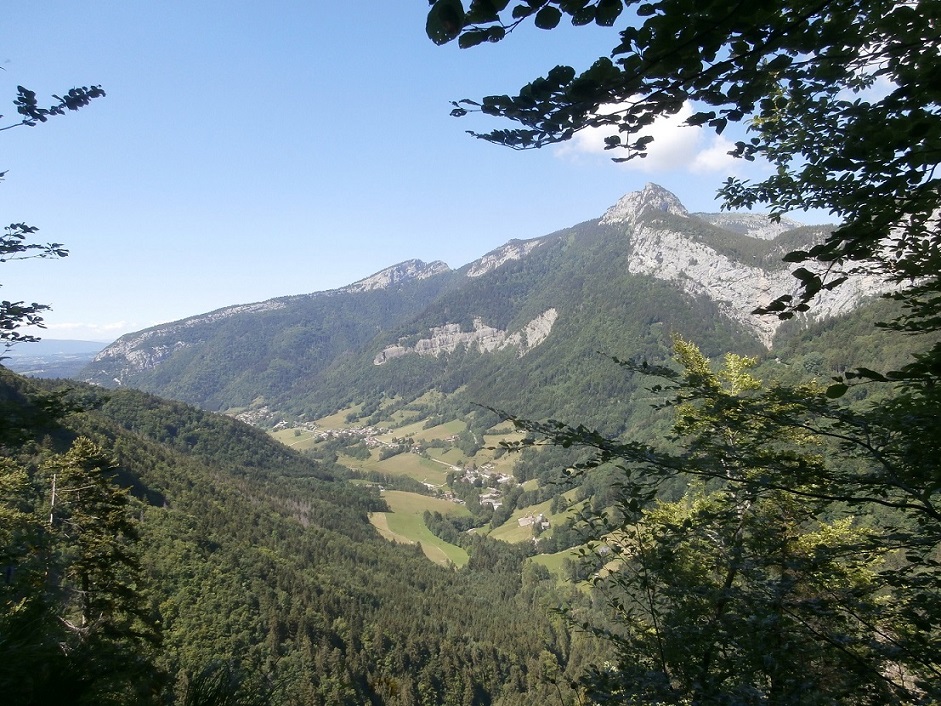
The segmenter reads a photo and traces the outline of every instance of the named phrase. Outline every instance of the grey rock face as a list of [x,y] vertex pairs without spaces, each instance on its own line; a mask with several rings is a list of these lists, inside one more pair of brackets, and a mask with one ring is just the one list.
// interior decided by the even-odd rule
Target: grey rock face
[[[179,340],[171,345],[165,344],[153,345],[148,342],[154,338],[170,336],[181,331],[246,313],[269,311],[284,308],[284,302],[276,300],[263,302],[228,307],[206,314],[196,316],[124,336],[108,346],[96,355],[93,361],[97,362],[113,359],[125,359],[127,370],[145,370],[154,368],[167,357],[175,351],[190,345]],[[121,383],[116,377],[115,382]]]
[[641,217],[660,213],[669,213],[680,216],[689,216],[688,211],[674,194],[660,186],[652,183],[647,183],[643,190],[626,194],[615,204],[607,210],[600,220],[601,225],[624,223],[632,228]]
[[[165,340],[186,329],[190,329],[238,315],[284,309],[287,301],[303,297],[327,296],[339,293],[359,293],[388,288],[412,280],[423,280],[450,270],[444,262],[438,261],[427,263],[417,259],[412,259],[385,269],[371,276],[339,289],[234,306],[155,327],[144,331],[124,336],[105,348],[94,358],[93,362],[108,362],[119,370],[113,377],[113,383],[120,385],[132,374],[155,368],[178,350],[191,346],[192,342],[177,341],[168,345]],[[154,343],[155,339],[162,342]]]
[[499,267],[509,261],[521,259],[534,249],[546,241],[542,239],[534,239],[525,241],[513,241],[489,253],[471,264],[466,276],[473,278],[479,277]]
[[737,233],[764,240],[772,240],[779,235],[785,232],[802,226],[803,224],[783,216],[779,222],[773,222],[766,214],[738,213],[696,213],[692,216],[718,227]]
[[[711,298],[723,313],[752,332],[769,349],[781,321],[775,316],[758,316],[752,313],[757,307],[764,306],[783,294],[796,294],[797,282],[788,269],[772,271],[735,261],[673,227],[664,227],[655,217],[661,213],[702,220],[743,235],[768,240],[802,224],[786,219],[773,224],[768,217],[757,214],[699,214],[691,216],[674,195],[659,186],[648,184],[643,190],[625,196],[604,215],[602,223],[623,225],[632,243],[628,266],[630,273],[649,275],[675,284],[688,294]],[[807,316],[808,320],[819,320],[852,311],[863,298],[884,292],[889,288],[880,277],[856,275],[835,290],[821,292]]]
[[553,307],[529,322],[519,331],[512,333],[486,325],[479,317],[474,320],[473,330],[465,332],[461,330],[460,324],[450,323],[429,329],[427,337],[419,340],[412,346],[396,345],[386,347],[374,358],[373,365],[381,365],[392,359],[411,354],[429,357],[434,357],[453,352],[461,345],[472,346],[485,353],[508,348],[515,348],[519,357],[541,343],[547,338],[559,314]]
[[[599,219],[598,224],[621,231],[629,241],[628,272],[669,281],[689,295],[710,297],[724,315],[739,323],[769,349],[781,322],[774,316],[758,317],[751,312],[784,294],[794,294],[797,283],[787,269],[763,267],[744,260],[731,250],[702,235],[707,228],[712,238],[728,238],[741,244],[743,236],[768,241],[801,225],[784,217],[777,224],[761,214],[690,214],[674,193],[649,182],[642,190],[626,194]],[[344,288],[229,307],[122,337],[99,353],[95,362],[107,362],[103,375],[119,384],[137,372],[153,369],[186,346],[199,345],[199,328],[184,335],[184,331],[230,317],[284,308],[292,299],[362,293],[392,288],[407,281],[427,279],[451,271],[444,262],[412,259],[385,269]],[[454,351],[459,345],[472,346],[483,352],[513,347],[521,356],[547,338],[559,314],[551,308],[515,333],[496,329],[477,317],[472,331],[461,331],[457,324],[446,323],[431,329],[413,346],[396,345],[387,347],[373,360],[377,366],[394,357],[410,354],[435,356]],[[888,287],[879,277],[855,275],[835,290],[821,293],[805,317],[811,321],[849,312],[864,298],[885,292]],[[466,276],[477,279],[511,261],[521,260],[552,239],[548,237],[522,241],[514,240],[467,265]]]
[[336,291],[355,293],[388,288],[396,284],[412,280],[420,280],[429,278],[449,271],[447,264],[441,261],[435,261],[429,264],[417,259],[412,259],[382,270],[375,274],[342,288]]

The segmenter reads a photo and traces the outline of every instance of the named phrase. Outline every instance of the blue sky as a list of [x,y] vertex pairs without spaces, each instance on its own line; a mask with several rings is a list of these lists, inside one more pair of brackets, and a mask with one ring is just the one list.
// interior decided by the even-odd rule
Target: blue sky
[[471,138],[463,131],[500,125],[477,116],[451,119],[449,100],[513,91],[560,62],[582,69],[617,43],[615,30],[596,28],[522,29],[502,43],[462,51],[454,44],[436,48],[424,35],[425,0],[360,2],[94,2],[19,3],[6,10],[0,33],[0,126],[15,121],[12,103],[19,83],[46,97],[76,85],[100,84],[108,95],[80,111],[35,127],[0,131],[0,170],[9,172],[0,187],[0,220],[38,225],[42,240],[66,243],[72,254],[64,260],[4,263],[0,298],[51,303],[44,337],[111,341],[120,334],[230,305],[339,287],[406,259],[442,260],[457,268],[513,238],[533,238],[600,215],[622,195],[652,180],[675,192],[691,210],[718,211],[713,194],[729,172],[747,168],[724,157],[726,146],[709,133],[666,125],[658,127],[658,147],[644,163],[619,165],[599,150],[601,136],[585,134],[563,146],[530,152],[509,151]]

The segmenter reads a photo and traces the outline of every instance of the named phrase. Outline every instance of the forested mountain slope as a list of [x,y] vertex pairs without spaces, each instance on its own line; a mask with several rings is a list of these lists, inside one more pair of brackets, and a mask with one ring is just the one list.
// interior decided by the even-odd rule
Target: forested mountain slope
[[[565,413],[593,418],[597,399],[626,400],[632,391],[612,383],[599,354],[663,357],[673,332],[698,342],[709,355],[732,350],[753,354],[772,347],[780,322],[773,317],[752,317],[751,310],[794,286],[782,255],[824,237],[825,229],[804,227],[790,220],[772,224],[765,216],[745,214],[691,214],[668,191],[650,183],[641,191],[628,194],[599,218],[531,241],[513,241],[454,272],[441,263],[406,262],[344,289],[236,307],[128,335],[105,349],[79,377],[99,385],[136,387],[217,410],[261,409],[255,418],[312,418],[354,403],[394,397],[413,399],[429,390],[462,391],[467,400],[534,416]],[[878,291],[877,282],[863,278],[824,297],[810,315],[817,321],[852,310],[863,298]]]
[[444,264],[408,261],[343,289],[276,299],[254,304],[238,305],[125,336],[103,350],[79,377],[106,387],[121,385],[136,387],[215,410],[247,405],[258,396],[289,388],[296,379],[317,374],[339,357],[358,350],[383,330],[413,316],[450,285],[452,277]]
[[[21,435],[19,459],[35,489],[35,513],[47,512],[51,478],[43,462],[84,435],[115,458],[112,478],[133,493],[128,513],[141,537],[137,545],[144,579],[132,588],[142,594],[161,641],[150,648],[150,690],[172,700],[200,675],[221,670],[250,698],[270,694],[274,703],[335,704],[486,703],[542,704],[550,687],[539,671],[546,659],[565,666],[573,648],[564,626],[542,613],[537,595],[547,593],[551,582],[520,578],[524,552],[476,552],[469,570],[458,572],[429,563],[417,549],[382,541],[367,520],[367,512],[385,508],[377,490],[343,482],[343,470],[300,456],[243,423],[131,390],[108,391],[85,386],[32,382],[2,371],[0,396],[4,409],[4,438]],[[60,671],[69,656],[52,647],[48,661],[41,649],[49,637],[33,627],[19,643],[10,643],[11,628],[0,641],[0,686],[19,703],[50,703],[63,695],[55,691],[74,687]],[[80,674],[90,695],[110,693],[95,677],[97,667],[112,683],[121,673],[116,661],[128,657],[92,647]],[[27,555],[4,559],[15,568],[4,588],[5,605],[16,607],[19,595],[35,598],[30,566],[41,559]],[[70,413],[57,421],[46,413],[50,392]],[[16,621],[16,609],[3,620]]]

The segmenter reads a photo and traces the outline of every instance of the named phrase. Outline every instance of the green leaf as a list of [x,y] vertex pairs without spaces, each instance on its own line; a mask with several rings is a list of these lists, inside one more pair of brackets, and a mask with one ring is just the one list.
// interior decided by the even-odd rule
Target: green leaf
[[600,0],[596,9],[595,18],[596,23],[600,26],[612,26],[622,12],[623,6],[622,0]]
[[549,71],[547,78],[558,86],[561,86],[570,83],[574,78],[576,74],[575,69],[569,66],[564,66],[560,65],[555,67]]
[[793,58],[785,54],[782,54],[775,57],[765,65],[765,70],[771,73],[783,70],[790,66],[793,62]]
[[836,383],[828,387],[825,394],[827,398],[834,399],[842,397],[849,389],[845,383]]
[[561,11],[557,8],[552,6],[545,6],[536,14],[534,22],[536,26],[541,29],[548,30],[554,29],[560,22],[562,15]]
[[506,33],[505,29],[501,26],[496,26],[489,28],[488,33],[487,40],[492,43],[497,42],[501,40],[505,37]]
[[783,262],[794,263],[802,262],[809,258],[809,254],[805,251],[800,250],[787,253],[782,259]]
[[429,11],[426,22],[426,34],[436,45],[443,45],[458,37],[464,25],[465,14],[461,0],[437,0]]
[[499,21],[499,12],[505,8],[506,2],[497,3],[492,0],[473,0],[465,16],[465,25],[478,24],[485,24]]
[[472,47],[480,44],[489,38],[489,30],[473,30],[461,34],[458,40],[459,47],[463,49]]
[[589,24],[594,21],[596,15],[594,6],[588,6],[578,10],[574,13],[573,13],[571,21],[574,26],[583,26]]
[[707,112],[698,112],[686,120],[686,124],[693,126],[702,126],[708,121],[716,118],[716,114],[714,110]]

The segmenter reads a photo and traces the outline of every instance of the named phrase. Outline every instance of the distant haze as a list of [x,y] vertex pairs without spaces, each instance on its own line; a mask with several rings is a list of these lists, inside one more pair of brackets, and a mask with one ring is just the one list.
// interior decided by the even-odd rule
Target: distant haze
[[17,344],[8,350],[4,355],[11,358],[31,358],[50,355],[93,354],[103,349],[110,341],[61,340],[56,339],[43,339],[37,342]]

